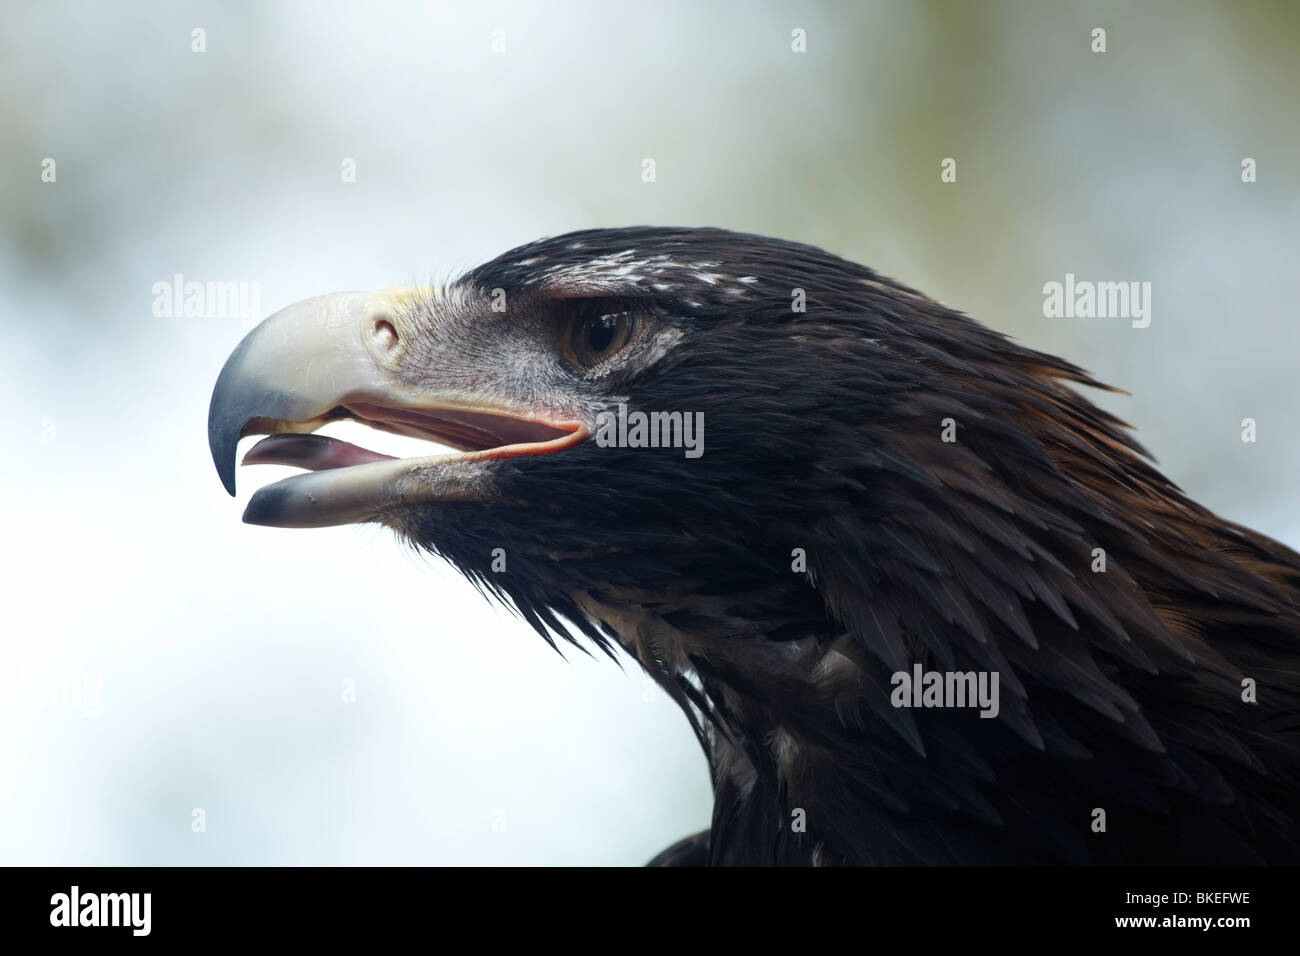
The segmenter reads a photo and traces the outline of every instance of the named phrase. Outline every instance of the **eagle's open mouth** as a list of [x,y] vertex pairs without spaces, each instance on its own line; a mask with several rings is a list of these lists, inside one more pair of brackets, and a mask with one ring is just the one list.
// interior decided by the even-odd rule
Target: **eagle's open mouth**
[[[284,309],[252,330],[229,357],[214,388],[209,411],[209,442],[217,471],[228,493],[234,494],[238,443],[247,435],[269,435],[249,450],[242,463],[286,465],[307,470],[257,490],[244,512],[245,522],[281,527],[318,527],[388,519],[422,503],[480,500],[489,492],[482,469],[462,466],[486,460],[548,455],[576,445],[592,434],[589,425],[575,417],[478,392],[442,389],[405,378],[400,367],[401,339],[393,323],[401,312],[392,293],[343,293],[315,298]],[[427,454],[400,458],[312,432],[344,419],[394,434],[436,442],[442,447]]]
[[[461,454],[442,456],[441,461],[505,458],[554,453],[582,441],[590,433],[585,424],[576,421],[556,422],[528,419],[501,413],[449,408],[423,409],[387,407],[363,402],[355,402],[336,407],[324,416],[323,421],[350,420],[393,434],[429,440],[458,450]],[[378,461],[395,460],[395,456],[373,451],[333,437],[307,433],[279,433],[263,439],[245,454],[241,464],[268,464],[294,466],[317,472]]]

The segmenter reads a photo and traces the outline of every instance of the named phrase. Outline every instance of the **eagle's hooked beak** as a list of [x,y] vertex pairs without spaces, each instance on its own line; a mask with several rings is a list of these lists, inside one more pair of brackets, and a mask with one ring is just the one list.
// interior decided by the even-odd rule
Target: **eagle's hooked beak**
[[[369,293],[341,293],[304,300],[277,313],[252,330],[230,356],[219,375],[210,404],[208,431],[213,462],[227,491],[234,496],[237,444],[247,434],[270,435],[247,453],[243,462],[296,465],[314,473],[295,476],[260,489],[250,501],[243,518],[248,523],[285,527],[318,527],[378,520],[389,510],[424,500],[455,500],[475,497],[474,483],[453,467],[462,462],[555,452],[583,441],[591,432],[584,422],[556,419],[542,411],[516,408],[500,397],[438,390],[415,383],[404,369],[408,305],[419,297],[437,296],[437,290],[413,288]],[[328,437],[309,435],[327,422],[346,418],[394,433],[430,439],[465,452],[397,459]]]

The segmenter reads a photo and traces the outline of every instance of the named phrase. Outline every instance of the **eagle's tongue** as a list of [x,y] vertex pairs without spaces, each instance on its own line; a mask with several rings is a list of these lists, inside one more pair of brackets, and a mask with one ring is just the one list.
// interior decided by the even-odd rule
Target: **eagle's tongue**
[[269,436],[256,444],[244,457],[243,464],[270,464],[294,466],[316,471],[332,469],[384,460],[392,460],[394,456],[377,453],[331,437],[313,434],[279,434]]

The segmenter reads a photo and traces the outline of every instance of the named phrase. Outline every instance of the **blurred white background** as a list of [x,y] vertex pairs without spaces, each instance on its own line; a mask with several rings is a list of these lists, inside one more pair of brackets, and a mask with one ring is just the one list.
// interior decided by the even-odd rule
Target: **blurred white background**
[[[710,820],[706,766],[683,717],[631,667],[551,652],[522,622],[487,604],[447,568],[421,561],[373,527],[290,532],[241,525],[242,502],[280,470],[242,474],[239,503],[223,494],[206,449],[206,406],[218,369],[250,323],[239,316],[155,317],[153,284],[173,279],[258,283],[262,315],[319,292],[441,280],[524,241],[577,228],[645,223],[724,226],[809,242],[873,266],[1037,347],[1062,354],[1133,394],[1099,399],[1136,427],[1167,473],[1210,508],[1299,545],[1300,395],[1294,289],[1300,222],[1297,7],[1282,3],[920,3],[703,5],[687,3],[8,3],[0,32],[0,346],[0,483],[5,519],[0,667],[0,864],[637,863]],[[1070,272],[1082,279],[1151,281],[1153,322],[1043,318],[1043,285]],[[942,158],[957,159],[958,182],[939,182]],[[1090,30],[1107,28],[1107,53],[1090,52]],[[1243,417],[1258,420],[1258,443],[1240,442]],[[1259,182],[1241,182],[1242,158],[1257,159]],[[791,52],[792,29],[806,30],[807,53]],[[645,157],[657,161],[657,182],[640,179]],[[206,811],[206,832],[192,832],[194,808]],[[342,681],[355,681],[356,703],[342,702]],[[341,181],[346,158],[356,161],[356,183]]]

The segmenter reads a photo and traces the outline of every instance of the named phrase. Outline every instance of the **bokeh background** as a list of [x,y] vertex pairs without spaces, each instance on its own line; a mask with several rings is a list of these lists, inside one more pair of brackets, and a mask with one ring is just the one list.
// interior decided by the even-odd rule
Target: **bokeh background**
[[[419,560],[374,527],[288,532],[241,525],[242,500],[279,470],[242,474],[239,503],[223,494],[206,450],[205,413],[215,374],[254,316],[155,316],[155,282],[256,282],[263,316],[307,295],[445,278],[521,242],[578,228],[646,223],[726,226],[810,242],[866,263],[1035,346],[1065,355],[1133,394],[1100,399],[1132,424],[1171,477],[1218,512],[1300,546],[1296,279],[1300,237],[1299,6],[1283,3],[540,3],[13,3],[0,20],[0,487],[4,520],[0,620],[0,864],[638,863],[710,819],[707,768],[682,716],[632,668],[550,651],[522,622],[487,604],[446,568]],[[1153,322],[1043,318],[1043,285],[1070,272],[1082,279],[1151,281]],[[957,159],[957,183],[939,181],[942,158]],[[1242,418],[1257,419],[1258,442],[1241,442]],[[1241,182],[1243,158],[1257,160],[1258,182]],[[1107,30],[1107,52],[1091,52],[1093,27]],[[793,29],[806,30],[806,53],[791,51]],[[642,159],[656,160],[656,182],[642,182]]]

